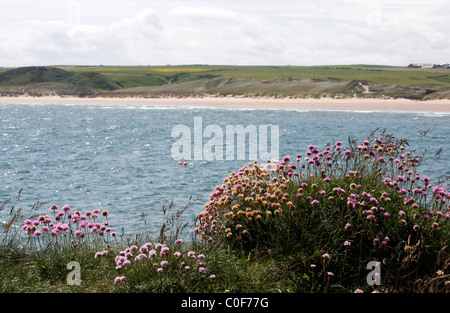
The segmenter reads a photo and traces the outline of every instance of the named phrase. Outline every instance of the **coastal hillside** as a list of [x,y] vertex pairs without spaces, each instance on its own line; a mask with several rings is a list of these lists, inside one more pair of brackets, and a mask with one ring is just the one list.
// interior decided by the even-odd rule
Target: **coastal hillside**
[[110,91],[121,87],[104,75],[94,72],[80,72],[68,71],[55,67],[33,66],[31,67],[23,67],[9,70],[0,74],[0,84],[2,93],[26,94],[33,95],[55,94],[62,95],[89,96],[105,91]]
[[450,70],[446,68],[418,68],[365,65],[331,66],[228,66],[196,65],[174,66],[39,66],[12,68],[0,68],[0,95],[5,96],[29,95],[36,96],[52,95],[90,97],[96,96],[109,97],[140,97],[231,96],[262,97],[318,98],[322,97],[343,98],[355,97],[366,98],[402,98],[422,100],[435,99],[450,99]]

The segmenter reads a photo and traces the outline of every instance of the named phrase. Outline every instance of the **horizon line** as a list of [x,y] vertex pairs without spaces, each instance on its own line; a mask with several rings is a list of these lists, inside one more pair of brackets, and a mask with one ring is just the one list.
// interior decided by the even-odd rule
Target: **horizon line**
[[[390,67],[401,67],[406,66],[414,63],[409,63],[405,65],[398,65],[376,64],[361,63],[351,64],[326,64],[304,65],[299,65],[287,64],[283,65],[277,64],[261,64],[257,65],[231,64],[217,64],[195,63],[187,63],[185,64],[134,64],[136,65],[128,64],[129,65],[121,64],[123,65],[115,64],[54,64],[30,65],[8,66],[0,66],[0,68],[9,68],[32,67],[165,67],[196,66],[224,66],[247,67],[312,67],[335,66],[367,66]],[[440,64],[438,63],[422,63],[425,64]]]

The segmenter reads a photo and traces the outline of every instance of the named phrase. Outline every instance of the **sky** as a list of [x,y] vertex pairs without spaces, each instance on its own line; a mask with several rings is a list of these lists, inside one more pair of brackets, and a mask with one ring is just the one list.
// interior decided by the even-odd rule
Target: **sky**
[[0,0],[0,67],[9,67],[39,65],[165,65],[198,64],[221,65],[296,65],[300,66],[319,65],[367,64],[405,66],[412,62],[442,64],[450,62],[450,39],[448,35],[450,0],[306,0],[133,0],[70,0]]

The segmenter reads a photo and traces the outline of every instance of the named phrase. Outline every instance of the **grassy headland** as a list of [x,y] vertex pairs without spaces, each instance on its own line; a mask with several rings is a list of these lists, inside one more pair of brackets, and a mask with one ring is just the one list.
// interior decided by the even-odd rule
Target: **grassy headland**
[[450,99],[450,70],[445,68],[425,69],[368,65],[324,66],[230,66],[208,65],[187,65],[183,66],[60,66],[5,68],[0,68],[0,95],[5,96],[26,95],[39,96],[52,95],[90,97],[141,97],[156,98],[160,97],[217,96],[316,98],[324,97],[337,98],[359,97],[364,98],[402,98],[422,100],[435,99]]

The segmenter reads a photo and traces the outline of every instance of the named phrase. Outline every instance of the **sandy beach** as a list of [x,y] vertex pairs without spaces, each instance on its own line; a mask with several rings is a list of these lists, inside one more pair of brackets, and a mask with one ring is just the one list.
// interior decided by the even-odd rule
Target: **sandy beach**
[[320,98],[322,99],[300,99],[284,98],[280,99],[270,98],[224,97],[200,97],[170,98],[102,98],[104,97],[90,98],[47,96],[39,97],[19,96],[17,97],[0,97],[0,104],[59,104],[112,105],[153,106],[193,107],[210,108],[258,109],[318,110],[372,111],[389,112],[409,112],[450,113],[450,100],[439,100],[417,101],[405,99],[362,99],[358,98],[342,99]]

